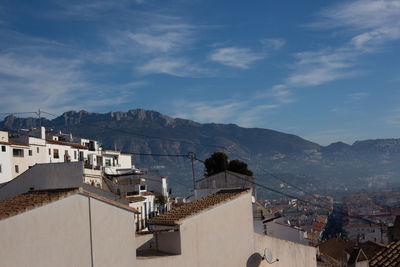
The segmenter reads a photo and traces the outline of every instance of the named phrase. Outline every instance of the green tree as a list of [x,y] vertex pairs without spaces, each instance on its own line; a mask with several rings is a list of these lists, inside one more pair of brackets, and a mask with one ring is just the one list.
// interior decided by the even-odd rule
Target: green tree
[[248,169],[248,165],[244,162],[237,160],[228,161],[228,157],[225,153],[221,152],[214,152],[211,157],[205,160],[205,176],[210,176],[223,171],[228,170],[234,172],[250,176],[254,175],[252,171]]
[[231,160],[228,165],[228,170],[234,172],[250,176],[253,176],[253,172],[252,171],[248,169],[248,165],[246,163],[239,160]]
[[210,176],[212,175],[226,170],[228,166],[228,158],[226,154],[221,152],[214,152],[211,157],[205,160],[205,176]]

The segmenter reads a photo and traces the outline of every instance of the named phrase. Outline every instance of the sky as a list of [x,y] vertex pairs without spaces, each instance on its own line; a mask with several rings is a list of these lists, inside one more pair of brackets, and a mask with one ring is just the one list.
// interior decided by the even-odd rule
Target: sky
[[314,142],[324,145],[339,141],[351,144],[357,140],[400,137],[400,1],[367,0],[345,1],[287,1],[255,0],[251,1],[179,0],[175,1],[133,0],[64,1],[60,0],[2,0],[0,4],[0,113],[29,112],[40,109],[57,115],[70,110],[86,110],[92,112],[126,111],[138,108],[158,111],[169,116],[190,119],[198,122],[233,123],[243,127],[267,128],[297,135]]

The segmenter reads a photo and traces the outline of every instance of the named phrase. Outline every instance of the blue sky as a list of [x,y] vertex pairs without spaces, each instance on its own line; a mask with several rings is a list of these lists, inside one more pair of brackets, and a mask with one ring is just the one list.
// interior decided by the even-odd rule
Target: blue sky
[[274,1],[270,0],[238,1],[185,0],[171,1],[140,0],[60,1],[26,1],[4,0],[0,4],[0,112],[22,112],[40,109],[57,114],[70,110],[86,110],[94,112],[124,111],[137,108],[152,109],[173,117],[179,117],[202,122],[236,123],[241,126],[267,128],[295,134],[324,145],[338,141],[349,143],[359,140],[377,138],[400,138],[400,1]]

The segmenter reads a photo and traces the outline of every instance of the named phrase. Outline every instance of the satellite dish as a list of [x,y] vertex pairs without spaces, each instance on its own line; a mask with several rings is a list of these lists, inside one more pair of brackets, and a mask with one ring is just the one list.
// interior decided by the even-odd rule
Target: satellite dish
[[264,258],[267,262],[271,264],[273,261],[272,257],[272,253],[270,249],[269,248],[265,248],[264,251]]
[[263,259],[264,259],[270,264],[277,262],[279,262],[279,259],[273,260],[272,253],[270,249],[269,248],[265,248],[264,250],[264,254]]

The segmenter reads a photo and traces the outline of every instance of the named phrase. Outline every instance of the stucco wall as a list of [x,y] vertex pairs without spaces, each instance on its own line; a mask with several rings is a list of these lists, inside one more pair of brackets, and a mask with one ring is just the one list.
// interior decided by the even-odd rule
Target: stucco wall
[[[0,144],[0,163],[1,167],[0,178],[0,183],[8,182],[9,181],[12,179],[11,160],[11,153],[12,155],[11,147],[8,145],[4,145]],[[2,147],[4,147],[6,151],[2,151]]]
[[92,258],[94,266],[135,266],[135,231],[133,221],[133,213],[95,199],[91,198],[89,210],[89,197],[77,194],[0,221],[0,259],[1,266],[92,266]]
[[135,266],[136,256],[135,226],[134,221],[134,214],[125,210],[102,202],[102,201],[91,198],[92,222],[93,257],[93,266],[102,266],[106,267],[113,266]]
[[125,154],[120,154],[119,157],[119,162],[120,168],[132,168],[132,160],[131,155]]
[[87,198],[76,195],[21,214],[0,221],[0,257],[2,266],[90,266],[91,262],[90,251],[90,235],[88,205]]
[[238,266],[242,267],[245,266],[249,256],[253,253],[253,234],[251,204],[251,199],[250,192],[227,202],[223,203],[218,206],[187,219],[183,223],[180,227],[181,245],[181,255],[176,256],[149,258],[137,258],[139,266],[180,266],[184,267],[189,266],[216,266],[221,267],[226,266],[233,267]]
[[[258,253],[263,257],[265,248],[269,248],[271,251],[274,259],[279,259],[279,262],[272,263],[274,267],[312,267],[317,266],[316,259],[316,248],[309,246],[303,245],[288,241],[255,233],[254,234],[254,252]],[[265,261],[261,261],[261,265],[251,265],[254,266],[258,266],[263,267],[272,266]]]

